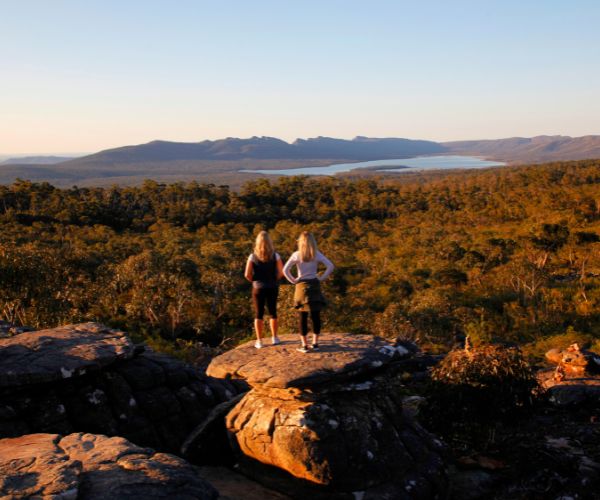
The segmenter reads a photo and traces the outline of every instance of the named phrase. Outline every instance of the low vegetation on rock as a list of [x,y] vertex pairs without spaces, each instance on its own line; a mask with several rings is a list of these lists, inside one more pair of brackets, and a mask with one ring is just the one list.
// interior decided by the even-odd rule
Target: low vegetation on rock
[[518,412],[532,405],[535,392],[538,386],[534,371],[517,348],[508,348],[496,345],[485,345],[477,347],[468,346],[464,349],[454,349],[431,371],[432,383],[432,405],[436,408],[432,411],[447,422],[449,420],[460,425],[477,420],[492,422],[513,416]]

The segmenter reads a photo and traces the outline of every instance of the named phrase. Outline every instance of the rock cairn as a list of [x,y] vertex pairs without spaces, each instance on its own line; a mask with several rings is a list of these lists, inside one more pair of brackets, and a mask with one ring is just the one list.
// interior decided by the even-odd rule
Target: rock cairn
[[210,412],[215,406],[235,396],[242,389],[239,385],[226,381],[213,379],[172,358],[150,352],[140,352],[123,332],[95,323],[87,323],[19,334],[0,340],[0,438],[21,436],[32,433],[46,433],[67,435],[77,431],[110,436],[122,436],[142,446],[148,446],[158,450],[178,453],[181,445],[187,436]]
[[400,376],[406,366],[420,366],[416,356],[403,345],[392,345],[383,339],[367,335],[327,334],[322,336],[321,350],[305,354],[297,352],[298,342],[296,336],[283,336],[281,345],[256,350],[251,342],[213,359],[207,370],[209,376],[224,379],[244,379],[252,388],[226,416],[226,425],[239,465],[246,474],[295,498],[348,498],[375,499],[432,498],[441,497],[448,491],[441,443],[428,433],[403,409]]
[[549,401],[556,406],[563,407],[586,405],[598,406],[600,402],[600,356],[593,352],[583,349],[577,344],[573,344],[565,349],[550,349],[545,355],[547,361],[557,366],[553,371],[541,370],[538,374],[538,379],[542,387],[546,389]]
[[548,361],[557,365],[555,374],[555,378],[559,381],[565,378],[581,377],[600,373],[600,356],[590,351],[583,349],[575,342],[565,349],[552,349],[546,352],[545,356]]

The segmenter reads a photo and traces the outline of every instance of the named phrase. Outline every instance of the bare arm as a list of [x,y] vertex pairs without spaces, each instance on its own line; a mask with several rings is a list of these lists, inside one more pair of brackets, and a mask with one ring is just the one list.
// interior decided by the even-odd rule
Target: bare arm
[[283,267],[283,263],[281,259],[279,257],[276,262],[277,268],[277,280],[279,280],[283,278],[284,276]]
[[245,279],[251,282],[252,282],[253,278],[253,264],[251,259],[249,258],[247,261],[244,274]]

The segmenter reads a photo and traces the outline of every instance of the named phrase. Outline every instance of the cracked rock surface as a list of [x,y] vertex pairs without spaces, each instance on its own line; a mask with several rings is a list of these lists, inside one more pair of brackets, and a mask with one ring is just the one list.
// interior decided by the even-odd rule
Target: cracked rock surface
[[179,458],[169,454],[157,453],[153,449],[139,447],[120,437],[110,438],[100,435],[77,433],[62,437],[56,434],[34,434],[0,440],[0,498],[51,498],[68,500],[77,498],[122,500],[137,498],[142,499],[167,498],[212,500],[218,497],[216,490],[199,476],[198,469]]

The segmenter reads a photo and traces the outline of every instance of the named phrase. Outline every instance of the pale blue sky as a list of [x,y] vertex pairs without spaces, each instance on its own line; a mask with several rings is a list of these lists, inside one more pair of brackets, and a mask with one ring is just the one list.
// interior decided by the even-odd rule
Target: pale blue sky
[[356,135],[385,136],[446,140],[551,134],[580,135],[600,133],[600,2],[577,0],[464,1],[306,0],[299,1],[105,0],[0,0],[0,153],[43,153],[96,150],[157,139],[189,141],[235,136],[269,135],[287,139],[324,135],[350,138]]

